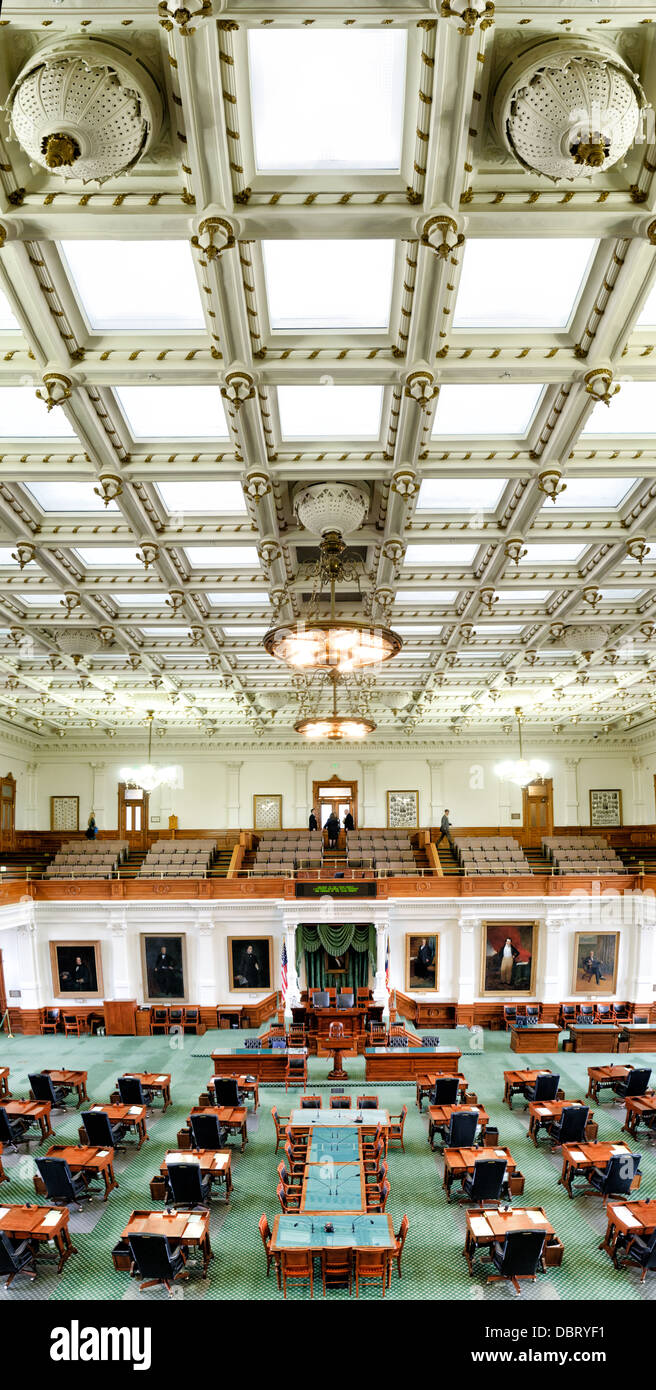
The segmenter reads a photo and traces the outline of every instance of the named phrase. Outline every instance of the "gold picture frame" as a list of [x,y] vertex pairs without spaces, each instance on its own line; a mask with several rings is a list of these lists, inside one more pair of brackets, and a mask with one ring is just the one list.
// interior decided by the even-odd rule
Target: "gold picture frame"
[[[229,980],[230,992],[269,993],[275,988],[273,982],[273,936],[245,936],[227,937]],[[244,961],[250,947],[253,963]]]
[[[282,829],[282,794],[253,794],[253,827],[255,831],[278,830]],[[274,820],[264,820],[262,813],[266,804],[273,804],[277,810],[277,815],[274,815]]]
[[[573,976],[572,992],[577,995],[594,995],[598,997],[613,996],[616,992],[617,984],[620,932],[591,931],[575,933],[574,941]],[[587,964],[591,959],[594,963],[591,969]]]
[[[59,999],[74,1000],[72,999],[99,1000],[104,999],[101,940],[51,940],[49,944],[52,981],[54,996]],[[79,974],[80,968],[85,972],[84,978]],[[70,983],[70,988],[65,987]]]
[[[480,993],[482,997],[511,998],[532,996],[535,991],[539,926],[538,920],[514,921],[491,920],[482,922]],[[510,954],[504,958],[505,944],[510,938]]]
[[[154,1005],[169,1003],[179,1004],[188,1002],[188,979],[186,945],[186,934],[165,932],[161,933],[140,933],[140,947],[142,974],[143,998],[145,1003]],[[169,961],[164,968],[160,965],[162,949]],[[167,990],[164,984],[170,984],[171,989]]]
[[[405,933],[405,990],[413,994],[435,992],[439,989],[439,933]],[[427,950],[433,953],[430,959],[427,954]],[[423,952],[423,958],[419,956],[419,952]]]
[[591,827],[600,829],[621,827],[623,823],[622,796],[621,789],[594,788],[589,790],[589,823]]
[[[414,829],[419,827],[419,794],[418,790],[391,789],[386,791],[387,829]],[[409,812],[409,816],[399,818],[395,816],[393,798],[404,798]],[[399,801],[398,808],[402,809],[403,803]]]

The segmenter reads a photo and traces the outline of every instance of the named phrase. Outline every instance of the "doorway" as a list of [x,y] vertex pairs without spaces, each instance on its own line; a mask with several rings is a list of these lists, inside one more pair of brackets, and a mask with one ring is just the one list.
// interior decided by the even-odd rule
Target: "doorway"
[[16,782],[12,774],[8,774],[0,779],[0,851],[7,851],[13,850],[15,845],[15,816]]
[[539,849],[542,838],[553,834],[553,783],[550,779],[539,779],[522,788],[523,804],[523,816],[524,848]]
[[358,826],[358,781],[344,781],[335,775],[331,779],[320,781],[313,781],[313,805],[316,811],[321,830],[324,830],[328,818],[334,811],[343,826],[344,818],[349,811],[352,815],[355,825]]
[[149,794],[143,789],[119,782],[118,793],[118,820],[119,838],[127,841],[131,849],[146,852],[147,846],[149,815]]

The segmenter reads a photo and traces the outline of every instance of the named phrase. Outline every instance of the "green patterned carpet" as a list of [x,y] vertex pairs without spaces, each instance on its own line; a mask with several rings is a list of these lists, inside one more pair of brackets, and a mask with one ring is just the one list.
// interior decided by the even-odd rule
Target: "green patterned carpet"
[[[102,1037],[64,1040],[63,1036],[0,1038],[0,1065],[10,1065],[13,1096],[28,1096],[27,1072],[47,1066],[87,1068],[89,1098],[107,1101],[120,1073],[129,1069],[172,1072],[172,1105],[164,1117],[157,1105],[148,1120],[149,1140],[138,1153],[128,1141],[128,1154],[117,1156],[116,1173],[120,1185],[105,1205],[99,1197],[71,1215],[71,1232],[78,1251],[58,1277],[51,1263],[41,1259],[35,1283],[20,1277],[0,1298],[4,1304],[27,1299],[71,1300],[86,1299],[167,1301],[162,1287],[140,1294],[135,1280],[114,1271],[110,1254],[132,1209],[153,1207],[148,1184],[212,1072],[210,1054],[214,1046],[238,1045],[246,1034],[224,1033],[177,1039]],[[524,1300],[655,1299],[656,1279],[650,1275],[640,1291],[640,1271],[627,1268],[617,1273],[607,1255],[597,1248],[606,1227],[600,1196],[581,1196],[570,1201],[557,1182],[562,1160],[543,1143],[538,1151],[527,1138],[527,1114],[518,1098],[512,1115],[502,1101],[504,1068],[543,1065],[558,1072],[567,1098],[585,1097],[588,1064],[608,1059],[570,1054],[525,1058],[510,1053],[506,1033],[484,1033],[484,1051],[467,1055],[470,1042],[467,1030],[440,1033],[441,1043],[458,1045],[463,1053],[461,1068],[525,1176],[525,1193],[514,1204],[543,1205],[565,1248],[563,1264],[540,1275],[535,1284],[522,1285]],[[427,1145],[427,1115],[418,1116],[413,1084],[370,1085],[366,1091],[377,1090],[382,1106],[395,1114],[407,1103],[405,1152],[389,1153],[391,1190],[388,1207],[397,1230],[404,1211],[410,1222],[399,1281],[394,1270],[389,1298],[406,1300],[447,1298],[507,1303],[519,1300],[507,1284],[486,1285],[487,1263],[481,1260],[471,1279],[462,1253],[465,1233],[464,1208],[447,1204],[442,1188],[442,1160]],[[300,1093],[280,1086],[261,1086],[259,1114],[248,1116],[249,1143],[243,1156],[235,1139],[232,1144],[234,1191],[229,1208],[220,1195],[212,1201],[211,1238],[214,1255],[208,1280],[195,1276],[174,1289],[182,1299],[280,1299],[273,1270],[268,1280],[257,1220],[265,1211],[271,1224],[278,1209],[275,1188],[277,1159],[270,1108],[273,1103],[286,1115]],[[35,1200],[33,1155],[46,1151],[32,1141],[29,1156],[4,1156],[9,1180],[0,1187],[0,1203]],[[641,1197],[656,1196],[656,1146],[641,1135],[630,1147],[643,1155]],[[625,1109],[606,1100],[595,1110],[600,1139],[617,1140]],[[54,1114],[57,1142],[77,1142],[78,1115],[72,1108]],[[329,1060],[310,1059],[309,1091],[321,1090],[327,1105]],[[364,1060],[347,1060],[352,1096],[364,1086]],[[380,1292],[370,1288],[360,1294],[364,1300],[380,1299]],[[652,1065],[651,1057],[634,1057],[634,1065]],[[302,1301],[308,1294],[292,1289],[288,1298]],[[331,1299],[348,1297],[347,1291],[333,1290]]]

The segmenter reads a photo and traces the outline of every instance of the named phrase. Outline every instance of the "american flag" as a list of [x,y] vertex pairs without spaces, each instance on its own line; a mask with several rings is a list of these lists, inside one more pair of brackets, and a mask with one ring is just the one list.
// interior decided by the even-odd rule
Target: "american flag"
[[385,982],[388,995],[390,994],[390,969],[389,946],[389,936],[387,936],[386,941],[385,970]]
[[286,949],[286,944],[283,940],[281,960],[281,994],[283,1005],[285,1004],[288,985],[288,959]]

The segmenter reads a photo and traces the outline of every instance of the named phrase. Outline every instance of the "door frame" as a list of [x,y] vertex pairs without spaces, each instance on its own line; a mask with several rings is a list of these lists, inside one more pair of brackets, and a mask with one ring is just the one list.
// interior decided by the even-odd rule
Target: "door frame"
[[345,779],[333,774],[332,778],[313,779],[312,807],[318,806],[320,802],[319,789],[323,787],[334,789],[337,795],[335,799],[338,799],[338,793],[342,791],[346,792],[348,799],[352,802],[354,822],[359,829],[358,806],[358,782]]
[[10,786],[12,794],[9,798],[2,798],[2,806],[10,807],[11,823],[9,830],[5,832],[0,817],[0,851],[10,851],[14,849],[16,829],[15,823],[16,811],[16,780],[12,773],[0,777],[0,789],[6,784]]
[[132,848],[147,850],[148,846],[149,818],[149,794],[141,787],[142,795],[142,824],[141,831],[127,831],[125,827],[125,791],[130,784],[119,782],[118,787],[118,824],[119,838],[123,838],[128,840]]
[[[536,778],[522,788],[522,811],[524,848],[539,848],[542,836],[548,836],[553,834],[554,817],[553,806],[553,778]],[[528,790],[529,786],[541,786],[545,788],[548,807],[548,823],[543,830],[536,830],[528,825],[528,811],[529,799]]]

